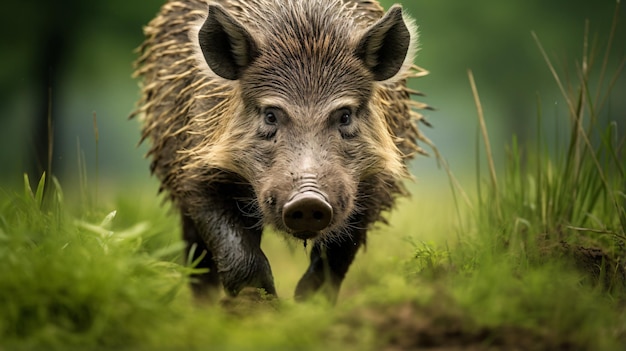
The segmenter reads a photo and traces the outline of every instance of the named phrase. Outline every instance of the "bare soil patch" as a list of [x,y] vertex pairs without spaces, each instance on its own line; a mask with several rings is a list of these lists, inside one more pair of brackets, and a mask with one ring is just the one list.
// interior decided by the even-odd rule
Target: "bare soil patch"
[[405,302],[397,305],[379,306],[363,309],[344,319],[343,323],[353,326],[357,331],[364,324],[372,325],[381,341],[380,349],[388,351],[411,350],[566,350],[582,349],[571,341],[562,339],[557,336],[515,326],[503,326],[491,327],[479,326],[470,318],[457,311],[445,303],[441,302],[426,306],[421,306],[414,302]]

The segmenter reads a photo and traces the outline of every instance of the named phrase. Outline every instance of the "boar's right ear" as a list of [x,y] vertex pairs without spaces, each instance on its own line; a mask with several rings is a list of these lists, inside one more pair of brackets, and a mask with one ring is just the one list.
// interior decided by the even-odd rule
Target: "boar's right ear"
[[362,37],[357,47],[356,54],[365,64],[368,69],[373,73],[375,81],[385,81],[395,76],[403,67],[407,59],[412,60],[412,53],[410,52],[411,42],[411,32],[403,17],[402,9],[399,5],[395,5],[388,10],[385,16],[371,26]]
[[208,16],[201,28],[198,35],[200,47],[207,63],[212,71],[221,77],[230,80],[235,80],[239,79],[243,71],[258,55],[258,45],[244,26],[234,18],[221,6],[211,4],[209,8]]

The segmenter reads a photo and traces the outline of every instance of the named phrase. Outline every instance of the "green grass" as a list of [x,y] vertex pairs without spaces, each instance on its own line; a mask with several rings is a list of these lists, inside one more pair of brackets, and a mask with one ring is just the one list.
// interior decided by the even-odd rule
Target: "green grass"
[[[185,264],[177,217],[156,199],[137,190],[96,190],[89,186],[83,166],[78,189],[65,189],[79,194],[65,197],[56,178],[44,175],[34,190],[26,178],[23,189],[0,189],[0,350],[35,350],[100,349],[268,350],[285,349],[312,350],[359,350],[445,348],[556,350],[561,349],[616,350],[626,343],[625,277],[624,262],[626,231],[626,162],[625,137],[619,135],[607,103],[622,66],[608,79],[603,60],[599,76],[594,74],[595,56],[585,53],[573,76],[577,83],[565,84],[545,53],[546,60],[563,92],[568,117],[558,123],[569,132],[567,139],[553,145],[544,128],[546,118],[539,103],[535,144],[521,145],[513,137],[503,166],[491,156],[487,127],[472,76],[484,152],[477,151],[477,189],[466,192],[453,180],[451,197],[441,195],[447,189],[432,189],[421,183],[413,185],[414,200],[402,200],[389,218],[392,225],[371,232],[367,249],[358,255],[343,286],[337,307],[318,299],[298,305],[291,296],[296,283],[307,264],[305,248],[270,232],[265,234],[263,245],[274,270],[279,299],[268,299],[251,290],[215,305],[196,305],[187,286],[188,275],[194,270]],[[481,159],[487,159],[487,176],[481,166]]]
[[[367,250],[359,255],[344,285],[338,305],[333,307],[320,300],[302,304],[295,303],[291,297],[296,281],[306,265],[304,249],[298,246],[288,247],[278,235],[267,233],[264,247],[274,268],[280,300],[262,300],[252,294],[214,306],[197,306],[192,300],[185,282],[190,268],[184,268],[176,217],[153,201],[142,201],[139,205],[124,197],[101,206],[117,208],[116,213],[87,207],[70,210],[54,181],[46,201],[39,191],[3,192],[0,214],[0,350],[34,349],[180,349],[261,350],[288,349],[377,350],[387,345],[402,347],[437,345],[494,345],[506,349],[515,345],[526,345],[525,349],[550,349],[570,344],[583,349],[613,349],[623,338],[624,322],[619,297],[584,281],[584,274],[558,259],[537,265],[527,257],[494,247],[476,234],[457,245],[454,233],[462,228],[448,220],[454,213],[451,201],[443,201],[435,206],[405,200],[391,218],[395,225],[372,232]],[[417,189],[417,196],[437,196]]]

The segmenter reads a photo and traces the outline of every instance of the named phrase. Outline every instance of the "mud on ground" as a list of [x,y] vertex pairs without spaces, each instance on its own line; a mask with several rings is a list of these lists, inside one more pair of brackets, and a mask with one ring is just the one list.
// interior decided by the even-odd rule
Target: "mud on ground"
[[426,306],[421,306],[414,302],[404,302],[393,306],[383,305],[355,311],[352,315],[343,319],[342,323],[352,326],[355,331],[367,323],[373,327],[381,343],[376,349],[388,351],[413,350],[519,350],[568,350],[581,349],[568,340],[561,340],[554,336],[515,326],[479,327],[472,319],[459,312],[452,311],[450,306],[443,306],[444,302],[432,303]]

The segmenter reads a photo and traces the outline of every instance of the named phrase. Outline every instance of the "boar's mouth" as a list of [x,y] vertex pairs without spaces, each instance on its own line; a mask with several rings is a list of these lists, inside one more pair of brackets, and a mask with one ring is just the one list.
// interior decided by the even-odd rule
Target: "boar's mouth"
[[295,232],[291,234],[298,239],[305,240],[307,240],[312,239],[316,237],[321,233],[317,232],[307,231],[304,231],[300,232]]

